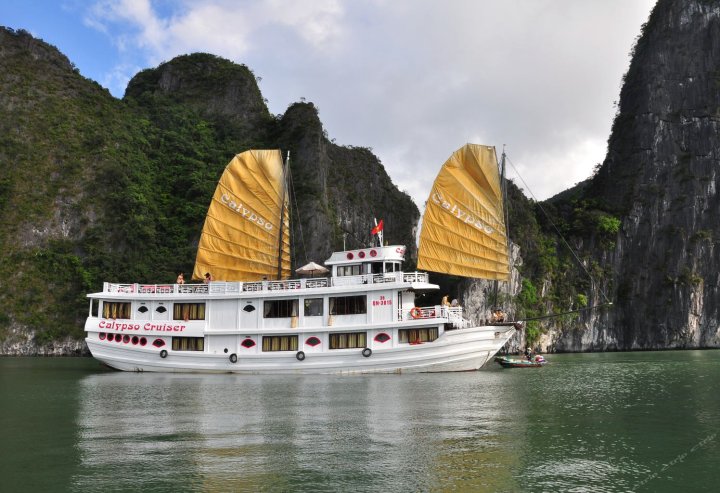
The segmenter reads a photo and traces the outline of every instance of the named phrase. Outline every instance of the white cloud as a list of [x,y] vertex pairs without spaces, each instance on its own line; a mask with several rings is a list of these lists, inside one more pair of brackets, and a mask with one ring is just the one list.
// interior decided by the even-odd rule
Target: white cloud
[[514,0],[506,2],[485,0],[356,0],[268,0],[260,1],[200,0],[175,3],[126,0],[119,3],[104,1],[94,4],[86,23],[110,35],[129,58],[120,61],[121,66],[153,65],[183,53],[206,51],[243,63],[264,78],[260,86],[274,113],[284,112],[287,105],[304,97],[320,106],[323,123],[338,143],[372,147],[400,189],[408,190],[419,205],[424,202],[437,169],[454,150],[468,141],[508,147],[508,153],[538,198],[546,198],[589,176],[595,164],[603,160],[622,75],[627,69],[630,47],[652,7],[653,0],[608,0],[601,2]]

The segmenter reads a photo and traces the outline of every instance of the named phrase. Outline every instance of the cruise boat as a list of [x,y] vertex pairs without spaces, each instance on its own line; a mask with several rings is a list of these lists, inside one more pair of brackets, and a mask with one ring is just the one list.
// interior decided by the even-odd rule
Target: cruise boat
[[[271,374],[346,374],[463,371],[480,369],[515,333],[517,324],[506,322],[475,326],[464,317],[462,306],[422,305],[420,295],[439,291],[426,272],[404,272],[405,246],[384,244],[382,220],[373,230],[373,246],[333,253],[323,267],[315,264],[296,270],[306,275],[291,280],[288,201],[284,165],[279,151],[247,151],[234,157],[223,173],[211,202],[199,244],[193,279],[201,280],[211,272],[211,281],[183,284],[103,283],[103,291],[90,294],[89,314],[85,326],[87,345],[95,358],[113,368],[129,371]],[[424,214],[418,257],[418,269],[489,279],[508,279],[509,269],[502,194],[495,148],[469,144],[452,154],[436,179]],[[317,277],[323,270],[329,275]]]

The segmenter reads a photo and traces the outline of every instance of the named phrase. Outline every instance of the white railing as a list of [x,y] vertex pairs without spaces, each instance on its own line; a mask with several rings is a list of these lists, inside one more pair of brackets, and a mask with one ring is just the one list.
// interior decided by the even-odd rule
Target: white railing
[[313,278],[275,281],[235,282],[214,281],[208,284],[130,284],[104,283],[103,292],[109,293],[170,294],[233,294],[243,292],[260,292],[325,288],[329,286],[344,286],[393,283],[428,283],[428,273],[417,272],[411,273],[395,272],[382,274],[371,274],[355,276],[344,276],[328,278]]
[[398,321],[405,321],[431,319],[438,318],[443,319],[459,328],[463,328],[468,326],[469,322],[463,318],[463,307],[450,307],[437,305],[428,307],[414,307],[410,309],[398,309]]

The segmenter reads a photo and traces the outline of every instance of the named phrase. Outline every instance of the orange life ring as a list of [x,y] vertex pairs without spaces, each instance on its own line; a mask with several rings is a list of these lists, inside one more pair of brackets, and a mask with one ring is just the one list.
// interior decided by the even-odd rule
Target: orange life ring
[[422,312],[420,308],[418,307],[414,307],[414,308],[410,310],[410,315],[413,319],[417,319],[422,317]]

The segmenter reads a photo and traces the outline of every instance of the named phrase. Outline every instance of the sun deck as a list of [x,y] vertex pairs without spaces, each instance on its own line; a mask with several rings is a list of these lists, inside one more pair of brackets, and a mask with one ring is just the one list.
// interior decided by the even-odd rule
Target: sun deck
[[429,284],[428,273],[418,272],[409,273],[397,272],[378,274],[367,274],[355,276],[347,276],[285,280],[274,280],[247,282],[234,282],[214,281],[208,284],[144,284],[138,283],[126,284],[104,282],[102,293],[133,294],[189,295],[206,294],[237,294],[245,292],[269,292],[288,291],[292,292],[303,289],[313,289],[333,287],[364,286],[381,284],[388,287],[393,284]]

